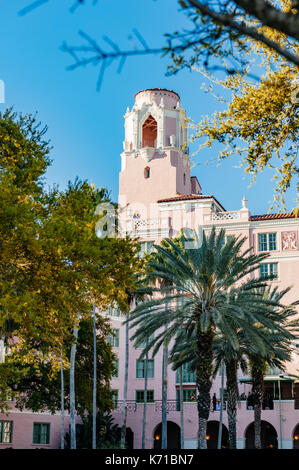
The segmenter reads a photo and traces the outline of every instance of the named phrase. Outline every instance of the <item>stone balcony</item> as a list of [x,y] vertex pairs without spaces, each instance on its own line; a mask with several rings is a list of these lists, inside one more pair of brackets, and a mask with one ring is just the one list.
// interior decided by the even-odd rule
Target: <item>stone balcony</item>
[[229,211],[217,212],[206,215],[204,215],[204,222],[223,222],[228,221],[233,222],[248,221],[249,217],[249,214],[247,210],[240,210],[238,211]]
[[168,237],[170,231],[171,225],[171,221],[170,217],[145,219],[132,217],[128,218],[122,223],[121,228],[122,233],[125,233],[131,236],[141,238],[152,238]]

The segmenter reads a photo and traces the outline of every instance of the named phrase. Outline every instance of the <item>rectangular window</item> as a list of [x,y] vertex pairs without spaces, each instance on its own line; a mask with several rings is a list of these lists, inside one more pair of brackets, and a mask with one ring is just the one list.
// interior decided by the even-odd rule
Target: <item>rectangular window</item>
[[6,394],[6,400],[9,401],[14,401],[14,397],[12,391],[8,391]]
[[[145,378],[145,360],[136,360],[136,378]],[[147,378],[154,378],[154,360],[150,359],[148,360],[147,369]]]
[[[196,402],[196,389],[194,388],[190,389],[183,389],[183,402]],[[177,390],[177,405],[176,407],[177,411],[180,411],[180,390]]]
[[[193,371],[189,370],[189,366],[188,363],[186,363],[182,365],[182,382],[185,383],[194,383],[196,378],[196,373]],[[176,379],[177,383],[180,383],[180,378],[179,369],[177,369],[177,374]]]
[[49,444],[50,442],[50,423],[34,423],[33,426],[33,444]]
[[118,377],[119,369],[119,359],[117,358],[114,362],[115,371],[114,372],[112,376],[113,377]]
[[118,407],[118,390],[111,390],[112,395],[113,407],[115,409],[119,408]]
[[151,254],[154,248],[153,247],[155,243],[154,241],[148,241],[144,242],[141,242],[140,244],[140,248],[139,255],[141,258],[146,254]]
[[12,443],[12,433],[13,421],[0,421],[0,443]]
[[230,241],[233,237],[233,235],[225,235],[223,240],[222,245],[223,246]]
[[278,279],[278,263],[262,263],[260,266],[260,277],[274,276],[273,277],[274,279]]
[[[137,346],[138,350],[140,348],[142,348],[142,349],[146,347],[146,341],[144,341]],[[155,335],[153,334],[149,336],[148,341],[149,342],[151,342],[154,338]]]
[[[186,402],[191,402],[196,401],[196,389],[194,388],[190,389],[183,389],[183,401]],[[177,397],[179,401],[179,390],[177,390]]]
[[[227,390],[225,387],[223,390],[223,401],[226,402],[227,400]],[[219,391],[219,395],[220,399],[221,402],[222,394],[222,390],[220,387]]]
[[119,329],[113,328],[112,329],[112,333],[109,333],[107,339],[108,342],[114,347],[119,347]]
[[110,308],[109,306],[106,312],[107,316],[112,317],[118,317],[116,318],[120,317],[120,312],[118,307],[114,307],[110,306]]
[[[222,376],[222,365],[220,365],[218,373],[220,377]],[[223,375],[226,376],[226,367],[224,364],[223,369],[224,374]]]
[[263,234],[258,234],[258,241],[259,251],[273,251],[277,249],[276,237],[277,233],[261,233]]
[[[136,390],[136,402],[139,403],[144,403],[144,390]],[[150,403],[154,402],[154,391],[152,390],[147,390],[147,402]]]

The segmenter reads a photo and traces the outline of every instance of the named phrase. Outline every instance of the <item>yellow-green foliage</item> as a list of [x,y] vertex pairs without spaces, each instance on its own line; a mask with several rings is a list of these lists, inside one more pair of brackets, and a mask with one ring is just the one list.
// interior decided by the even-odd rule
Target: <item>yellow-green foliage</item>
[[[298,166],[296,159],[298,152],[298,107],[292,98],[295,87],[299,90],[298,73],[298,68],[289,64],[286,60],[266,46],[251,39],[246,39],[250,44],[250,53],[247,58],[249,62],[246,74],[239,74],[231,76],[224,80],[218,80],[211,76],[210,92],[214,93],[215,85],[222,87],[230,92],[231,97],[225,110],[202,119],[200,123],[194,127],[193,141],[199,138],[205,138],[204,143],[199,148],[212,147],[214,143],[224,144],[224,148],[219,153],[217,158],[222,159],[238,155],[242,157],[242,164],[254,181],[258,173],[262,172],[265,167],[273,168],[273,177],[276,181],[274,200],[276,206],[285,208],[284,195],[298,175]],[[290,44],[285,36],[267,27],[262,27],[263,33],[294,52],[299,53],[299,46],[294,43]],[[289,2],[283,1],[282,5],[285,9],[289,8]],[[259,80],[254,80],[253,75],[258,76]],[[294,209],[298,213],[299,207]]]

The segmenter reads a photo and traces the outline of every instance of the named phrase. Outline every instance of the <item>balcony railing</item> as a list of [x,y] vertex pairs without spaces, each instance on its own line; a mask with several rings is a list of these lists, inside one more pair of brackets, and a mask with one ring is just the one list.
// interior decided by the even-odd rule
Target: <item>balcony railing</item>
[[132,217],[127,219],[122,223],[120,224],[121,230],[126,232],[138,235],[142,232],[142,234],[146,233],[149,235],[153,232],[163,232],[163,235],[169,235],[170,223],[170,217],[158,218],[154,218],[144,219],[136,217]]
[[[176,412],[180,411],[180,404],[178,400],[167,400],[166,405],[166,413],[172,412]],[[145,402],[138,402],[134,400],[127,400],[127,412],[136,412],[139,406],[143,407]],[[162,412],[162,407],[163,405],[162,400],[157,400],[153,401],[148,401],[146,405],[154,405],[153,408],[155,412]],[[123,408],[124,404],[124,400],[119,400],[114,403],[114,407],[113,412],[120,412]],[[213,410],[213,406],[211,402],[210,409],[211,412],[218,412],[221,408],[220,401],[219,399],[216,406],[216,410]],[[197,406],[197,400],[190,401],[184,401],[184,405],[193,405]],[[226,401],[223,404],[223,410],[226,410]]]
[[[214,213],[204,216],[204,220],[207,221],[219,221],[234,220],[238,220],[241,218],[241,214],[240,211],[227,211],[223,212],[220,212]],[[248,217],[247,214],[246,212],[246,217]]]

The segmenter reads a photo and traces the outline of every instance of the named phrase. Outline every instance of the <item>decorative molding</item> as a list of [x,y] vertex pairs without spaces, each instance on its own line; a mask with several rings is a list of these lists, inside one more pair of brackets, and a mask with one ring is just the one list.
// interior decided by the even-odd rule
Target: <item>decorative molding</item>
[[298,235],[297,231],[283,231],[285,232],[281,232],[281,247],[282,251],[297,251],[298,249]]
[[288,219],[276,219],[266,220],[254,221],[250,221],[251,226],[253,229],[257,229],[262,228],[262,229],[275,227],[280,226],[289,226],[289,225],[293,226],[293,225],[298,227],[299,225],[299,219],[290,218]]

